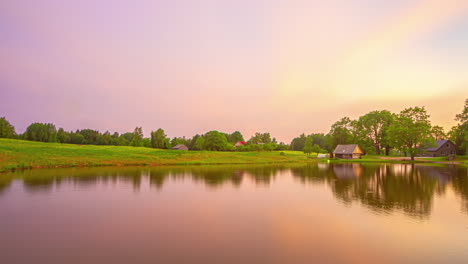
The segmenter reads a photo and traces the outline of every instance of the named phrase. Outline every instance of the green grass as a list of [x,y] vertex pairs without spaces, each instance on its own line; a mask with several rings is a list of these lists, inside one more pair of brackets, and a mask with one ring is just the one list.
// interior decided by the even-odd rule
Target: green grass
[[[283,151],[285,155],[280,155],[280,151],[266,152],[227,152],[162,150],[142,147],[111,146],[78,145],[54,143],[46,143],[7,139],[0,139],[0,172],[18,169],[43,168],[76,167],[107,166],[148,166],[171,165],[196,165],[247,164],[299,163],[303,162],[320,161],[336,163],[347,162],[372,163],[431,163],[444,162],[445,158],[429,158],[413,162],[409,161],[385,160],[378,156],[367,155],[358,160],[318,160],[309,158],[300,151]],[[468,166],[468,156],[456,158],[457,163]]]
[[167,165],[187,165],[210,164],[262,164],[296,162],[303,162],[307,161],[307,157],[302,152],[292,151],[284,151],[286,155],[280,155],[280,152],[227,152],[162,150],[142,147],[111,146],[78,145],[54,143],[46,143],[7,139],[0,139],[0,171],[6,171],[14,169],[35,168],[76,167],[101,166],[131,166],[146,165],[150,166]]

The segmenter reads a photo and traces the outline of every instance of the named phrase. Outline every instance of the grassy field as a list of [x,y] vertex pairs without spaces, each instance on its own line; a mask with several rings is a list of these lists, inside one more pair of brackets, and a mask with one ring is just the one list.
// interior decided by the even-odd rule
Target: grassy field
[[166,165],[227,164],[261,164],[295,162],[303,162],[307,161],[307,157],[302,152],[290,151],[284,151],[285,155],[280,155],[280,152],[228,152],[192,151],[162,150],[142,147],[110,146],[78,145],[54,143],[46,143],[6,139],[0,139],[0,171],[5,171],[14,169],[31,168],[79,167],[90,166],[116,166],[147,165],[151,166]]
[[[179,165],[226,164],[261,164],[284,163],[294,163],[312,161],[317,161],[316,159],[311,159],[301,152],[295,151],[284,151],[284,155],[280,155],[280,152],[228,152],[194,151],[161,150],[141,147],[109,146],[78,145],[54,143],[46,143],[6,139],[0,139],[0,172],[17,169],[40,168],[77,167],[104,166],[141,166]],[[336,163],[350,162],[368,163],[372,162],[387,163],[427,163],[442,164],[446,162],[444,158],[429,158],[419,159],[413,162],[399,159],[385,159],[385,157],[368,155],[358,160],[319,160],[319,161]],[[468,157],[457,157],[456,163],[468,166]]]

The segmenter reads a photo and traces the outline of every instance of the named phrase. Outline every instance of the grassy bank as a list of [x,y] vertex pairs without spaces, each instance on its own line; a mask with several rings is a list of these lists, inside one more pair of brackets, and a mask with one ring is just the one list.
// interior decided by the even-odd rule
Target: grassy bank
[[282,155],[278,152],[227,152],[193,151],[162,150],[142,147],[112,146],[77,145],[54,143],[46,143],[6,139],[0,139],[0,171],[5,171],[14,169],[35,168],[74,167],[97,166],[132,166],[147,165],[151,166],[166,165],[227,164],[261,164],[295,162],[303,162],[307,161],[307,157],[301,152],[291,151],[285,151],[285,155]]
[[[295,163],[311,161],[316,161],[297,151],[284,151],[285,155],[280,155],[280,152],[226,152],[161,150],[141,147],[78,145],[54,143],[46,143],[6,139],[0,139],[0,172],[17,169],[40,168],[75,167],[108,166],[144,166],[177,165],[225,164],[261,164],[284,163]],[[372,162],[385,163],[426,163],[443,164],[447,161],[443,158],[431,158],[417,159],[416,161],[402,160],[398,158],[390,159],[386,157],[368,155],[358,160],[321,160],[319,161],[335,163],[350,162],[368,163]],[[468,166],[468,157],[458,157],[455,163]]]

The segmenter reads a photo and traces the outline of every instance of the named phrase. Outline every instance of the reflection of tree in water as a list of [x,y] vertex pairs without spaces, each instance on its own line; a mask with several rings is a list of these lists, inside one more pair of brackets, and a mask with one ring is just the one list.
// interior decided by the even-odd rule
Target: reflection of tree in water
[[132,185],[135,190],[139,190],[143,180],[148,179],[151,186],[161,190],[166,180],[191,180],[202,183],[211,188],[216,188],[226,185],[237,187],[241,185],[243,180],[247,178],[260,185],[270,185],[279,172],[288,171],[303,184],[325,184],[329,186],[334,194],[339,200],[348,205],[357,201],[377,212],[391,212],[397,210],[401,211],[410,216],[422,218],[430,215],[434,194],[443,194],[446,190],[448,185],[452,185],[455,192],[462,197],[464,212],[468,213],[468,169],[453,166],[435,167],[406,164],[367,164],[365,166],[355,163],[333,164],[319,163],[308,164],[272,166],[243,166],[239,165],[225,166],[156,167],[150,168],[85,168],[46,170],[32,170],[6,174],[0,176],[0,194],[9,188],[13,179],[21,179],[25,190],[30,192],[49,191],[55,186],[59,186],[65,181],[81,188],[91,188],[98,184],[107,184],[126,183]]
[[9,187],[13,179],[13,177],[12,176],[4,175],[0,175],[0,195]]
[[462,200],[462,211],[468,214],[468,171],[467,169],[459,168],[452,168],[453,171],[455,171],[453,179],[453,188],[455,192],[461,196]]
[[285,169],[284,166],[197,166],[195,167],[181,167],[159,168],[150,170],[150,183],[158,188],[162,187],[165,180],[170,179],[174,180],[188,178],[193,180],[196,182],[201,182],[210,187],[219,187],[227,184],[238,187],[242,182],[245,177],[250,177],[256,184],[266,184],[268,185],[279,171]]
[[[391,212],[396,210],[400,210],[406,214],[414,217],[423,218],[429,216],[431,211],[433,197],[435,193],[441,194],[445,192],[447,184],[451,182],[453,175],[460,175],[460,172],[454,171],[446,168],[430,167],[407,164],[388,164],[384,165],[372,164],[361,165],[356,163],[345,163],[343,164],[331,164],[325,168],[321,168],[316,164],[312,164],[299,168],[290,169],[294,176],[300,179],[301,182],[324,183],[328,184],[337,198],[349,205],[354,201],[358,201],[373,210],[379,212]],[[460,186],[465,186],[465,195],[468,190],[466,180],[466,176],[462,179],[466,181],[462,183],[459,176]],[[467,169],[461,169],[463,172]]]

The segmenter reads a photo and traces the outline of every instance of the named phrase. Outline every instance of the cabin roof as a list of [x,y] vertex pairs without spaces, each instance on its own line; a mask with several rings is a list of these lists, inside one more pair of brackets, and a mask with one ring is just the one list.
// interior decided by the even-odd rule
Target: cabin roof
[[433,152],[437,151],[438,150],[444,145],[449,142],[452,142],[449,140],[443,139],[445,140],[437,140],[436,142],[436,146],[434,147],[424,149],[424,151]]
[[171,149],[187,149],[189,148],[185,145],[183,144],[179,144],[175,146]]
[[357,144],[347,144],[345,145],[337,145],[333,153],[336,154],[351,154],[355,153],[356,148],[359,147]]

